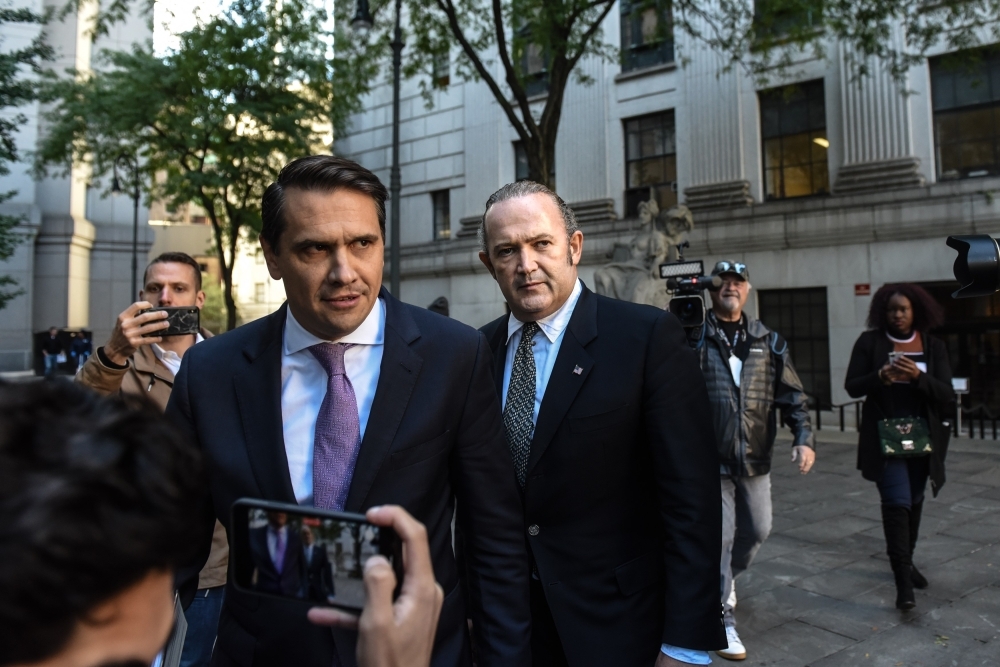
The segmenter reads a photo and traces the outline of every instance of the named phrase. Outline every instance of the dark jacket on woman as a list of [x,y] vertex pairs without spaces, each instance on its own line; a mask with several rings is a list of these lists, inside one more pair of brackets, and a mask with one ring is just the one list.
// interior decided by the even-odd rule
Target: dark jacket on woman
[[777,412],[793,434],[793,447],[803,445],[815,449],[815,442],[811,428],[806,396],[801,381],[792,364],[786,341],[758,320],[748,318],[747,333],[749,352],[740,374],[740,387],[736,387],[728,361],[729,352],[713,319],[710,315],[706,321],[705,337],[698,350],[700,363],[708,389],[720,459],[720,475],[751,476],[769,474],[773,448],[777,432]]
[[[869,331],[863,332],[854,346],[844,387],[852,398],[867,396],[863,406],[857,466],[865,479],[876,481],[881,477],[886,459],[881,452],[877,427],[879,421],[892,415],[888,399],[889,388],[878,377],[878,372],[887,362],[894,345],[883,331]],[[933,452],[930,456],[930,477],[933,494],[936,496],[945,483],[944,462],[950,437],[950,429],[941,422],[950,414],[955,397],[951,381],[951,371],[946,346],[942,341],[921,333],[927,370],[920,375],[914,384],[917,394],[922,400],[921,416],[928,421]]]

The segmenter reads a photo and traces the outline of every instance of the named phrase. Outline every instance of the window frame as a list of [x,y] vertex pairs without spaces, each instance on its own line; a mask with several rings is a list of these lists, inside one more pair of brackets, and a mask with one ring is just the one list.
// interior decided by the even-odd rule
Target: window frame
[[[758,107],[760,122],[760,137],[762,190],[765,201],[779,201],[812,197],[825,197],[831,194],[829,158],[829,139],[826,112],[825,79],[821,78],[757,91]],[[798,132],[781,132],[782,119],[779,114],[777,121],[779,133],[769,137],[767,130],[767,117],[766,98],[775,98],[793,93],[796,88],[806,91],[805,103],[807,116],[811,113],[810,108],[812,101],[808,96],[808,90],[820,90],[822,97],[822,104],[818,105],[822,111],[823,121],[821,126],[809,123],[807,128]],[[790,196],[783,193],[785,182],[785,169],[803,165],[785,163],[784,140],[799,136],[808,133],[809,150],[814,152],[813,143],[826,151],[824,159],[820,160],[811,157],[808,163],[811,193]],[[776,167],[768,165],[768,142],[775,139],[781,140],[781,163]],[[825,187],[818,190],[814,187],[816,165],[822,165],[826,175]],[[777,171],[781,177],[779,193],[769,192],[769,171]]]
[[[936,174],[938,181],[947,182],[1000,175],[1000,47],[995,46],[989,49],[978,49],[953,53],[928,59],[928,73],[931,85],[931,108]],[[941,120],[980,113],[988,110],[992,113],[992,122],[987,124],[993,130],[990,136],[962,138],[958,125],[959,138],[943,142],[941,138]],[[944,171],[943,146],[956,147],[960,150],[963,145],[992,145],[992,163],[969,166],[960,165],[954,176]],[[985,99],[962,104],[957,101],[960,94],[959,86],[964,83],[971,90],[984,83],[986,89]],[[943,90],[940,81],[941,77],[948,77],[949,90]],[[942,100],[942,96],[950,98],[950,104]],[[982,125],[977,123],[976,128],[982,129]],[[975,66],[979,72],[971,71]],[[971,62],[961,62],[967,59]]]
[[[432,214],[432,239],[436,241],[447,241],[451,239],[450,191],[450,189],[430,191],[431,198]],[[443,207],[444,213],[443,218],[439,216]],[[443,200],[444,206],[438,206]]]
[[[624,73],[675,62],[675,41],[673,35],[672,4],[671,0],[620,0],[620,33],[621,71]],[[661,22],[667,23],[659,39],[637,43],[633,40],[627,44],[628,35],[641,35],[641,10],[649,8],[658,10],[657,19],[657,31],[659,32]]]
[[[625,183],[624,200],[626,217],[637,215],[638,202],[648,201],[650,189],[667,187],[673,194],[673,205],[679,204],[677,178],[676,110],[672,108],[623,119]],[[630,157],[630,134],[629,123],[635,123],[640,126],[642,121],[657,118],[669,119],[669,123],[672,127],[673,145],[673,152],[664,152],[646,156]],[[630,174],[632,165],[639,162],[655,160],[667,160],[672,158],[673,162],[674,179],[670,181],[663,181],[657,184],[635,185],[630,185]],[[638,128],[634,131],[640,135],[644,130]],[[630,202],[634,202],[634,206],[630,206]],[[660,126],[665,129],[666,124]]]

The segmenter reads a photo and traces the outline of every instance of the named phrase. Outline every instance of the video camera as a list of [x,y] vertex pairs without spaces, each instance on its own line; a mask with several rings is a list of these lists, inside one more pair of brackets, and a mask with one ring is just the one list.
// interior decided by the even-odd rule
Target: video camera
[[680,251],[688,244],[678,246],[678,261],[660,265],[660,277],[667,280],[667,289],[672,295],[667,309],[675,315],[686,330],[700,329],[705,322],[706,308],[701,292],[706,289],[718,289],[721,285],[721,280],[717,277],[709,277],[704,274],[704,265],[702,260],[685,261]]
[[947,245],[958,251],[953,270],[956,279],[962,286],[952,294],[953,298],[988,296],[1000,289],[1000,241],[987,235],[957,235],[947,237]]

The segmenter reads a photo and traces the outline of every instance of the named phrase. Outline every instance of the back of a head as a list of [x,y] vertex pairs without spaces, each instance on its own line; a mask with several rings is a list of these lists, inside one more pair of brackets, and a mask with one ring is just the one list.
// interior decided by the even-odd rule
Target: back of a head
[[199,453],[147,402],[129,398],[103,398],[69,381],[0,384],[0,564],[0,665],[39,661],[58,653],[66,645],[78,621],[87,622],[87,612],[155,571],[170,571],[192,559],[197,535],[192,533],[205,490]]

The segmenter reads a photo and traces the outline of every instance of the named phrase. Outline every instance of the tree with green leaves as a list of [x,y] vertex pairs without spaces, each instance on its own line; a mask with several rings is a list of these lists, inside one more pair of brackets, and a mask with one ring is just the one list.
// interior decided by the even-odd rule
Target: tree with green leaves
[[255,241],[261,224],[260,200],[265,188],[275,180],[283,164],[296,157],[326,150],[331,125],[343,125],[357,98],[333,93],[337,81],[329,54],[332,36],[326,26],[328,17],[308,0],[236,0],[224,13],[180,36],[180,47],[160,58],[146,46],[102,53],[102,68],[92,72],[68,72],[68,77],[49,82],[44,99],[54,105],[47,115],[50,126],[37,151],[36,166],[39,174],[57,168],[68,174],[70,164],[87,164],[96,178],[107,175],[122,152],[138,157],[141,186],[148,197],[176,207],[193,201],[204,209],[211,224],[222,275],[228,329],[238,322],[231,277],[239,243]]
[[[33,80],[26,76],[29,72],[39,73],[43,62],[52,56],[51,48],[45,44],[42,37],[38,36],[28,46],[0,52],[0,110],[14,110],[34,100],[37,93]],[[0,176],[10,174],[10,164],[18,161],[20,157],[16,141],[17,129],[28,121],[25,115],[16,111],[0,116]],[[5,261],[13,255],[22,238],[14,229],[23,220],[18,216],[0,214],[0,261]],[[16,9],[3,6],[0,10],[0,30],[12,24],[37,25],[44,23],[46,17],[24,8]],[[10,275],[0,275],[0,311],[13,299],[23,293],[23,289],[16,289],[16,282]],[[16,196],[16,191],[0,192],[0,205]]]
[[[723,70],[739,67],[762,85],[786,72],[802,54],[827,58],[829,44],[843,43],[854,76],[870,75],[872,66],[886,68],[903,86],[907,69],[920,62],[931,49],[959,50],[1000,40],[1000,0],[844,0],[629,0],[622,19],[654,32],[643,39],[677,41],[677,59],[682,65],[693,55],[683,51],[684,45],[702,44],[722,54]],[[525,146],[530,179],[551,185],[556,143],[566,85],[571,81],[590,83],[579,67],[581,59],[595,57],[614,62],[622,59],[622,51],[601,30],[608,13],[623,6],[613,0],[405,0],[404,42],[404,75],[419,78],[425,94],[441,83],[437,65],[455,51],[460,55],[455,68],[460,79],[483,81]],[[373,0],[370,4],[377,29],[368,37],[346,36],[353,50],[366,48],[387,62],[393,21],[394,0]],[[354,2],[342,3],[345,12],[353,11]]]

